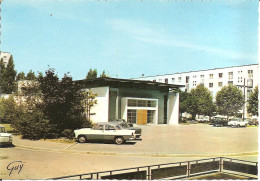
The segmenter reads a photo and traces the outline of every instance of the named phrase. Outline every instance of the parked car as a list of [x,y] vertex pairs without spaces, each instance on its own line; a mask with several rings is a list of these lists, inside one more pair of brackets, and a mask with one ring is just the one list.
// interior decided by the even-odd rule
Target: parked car
[[257,118],[250,118],[252,119],[247,119],[248,123],[248,125],[255,125],[255,126],[259,125],[258,120]]
[[118,124],[110,122],[100,122],[96,124],[91,128],[85,128],[74,130],[75,136],[78,142],[83,143],[89,141],[113,141],[117,144],[121,144],[129,140],[133,139],[135,131],[133,130],[128,130],[124,129]]
[[202,118],[198,118],[195,120],[199,123],[208,123],[209,122],[209,118],[208,117],[204,117]]
[[212,125],[218,127],[227,126],[228,124],[228,122],[226,118],[220,118],[219,117],[212,119],[211,122]]
[[231,119],[228,123],[228,126],[237,127],[246,127],[248,125],[248,121],[245,120],[245,121],[241,118],[235,118]]
[[135,131],[134,135],[134,139],[140,139],[142,131],[142,129],[138,127],[133,127],[133,125],[129,125],[124,119],[113,119],[109,121],[115,123],[119,124],[122,128],[129,130],[133,130]]
[[0,126],[0,143],[1,147],[3,145],[12,145],[12,134],[6,132],[6,130],[4,126]]

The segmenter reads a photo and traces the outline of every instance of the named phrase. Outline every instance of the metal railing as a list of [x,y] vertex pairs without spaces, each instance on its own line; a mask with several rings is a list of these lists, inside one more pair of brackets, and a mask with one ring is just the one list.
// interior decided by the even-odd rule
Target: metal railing
[[216,158],[211,158],[196,160],[189,161],[160,164],[145,166],[122,169],[113,170],[98,172],[66,176],[62,177],[51,178],[52,180],[61,179],[75,179],[79,180],[86,179],[93,179],[97,180],[114,179],[120,180],[124,179],[129,180],[143,180],[164,179],[169,178],[171,179],[184,178],[211,173],[228,171],[229,172],[237,172],[241,174],[245,174],[255,176],[259,173],[257,172],[258,162],[253,162],[242,160],[223,157],[214,157]]

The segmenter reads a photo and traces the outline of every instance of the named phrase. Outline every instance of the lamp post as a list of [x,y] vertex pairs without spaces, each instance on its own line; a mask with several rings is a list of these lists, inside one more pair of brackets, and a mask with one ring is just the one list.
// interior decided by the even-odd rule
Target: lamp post
[[[243,122],[245,119],[245,106],[246,102],[245,97],[245,88],[252,88],[253,83],[253,81],[251,86],[245,85],[246,84],[245,81],[245,77],[244,79],[244,84],[242,85],[236,85],[239,87],[243,87],[243,95],[244,93],[243,97],[244,95],[243,108]],[[254,80],[250,79],[248,80],[252,80],[252,81]]]

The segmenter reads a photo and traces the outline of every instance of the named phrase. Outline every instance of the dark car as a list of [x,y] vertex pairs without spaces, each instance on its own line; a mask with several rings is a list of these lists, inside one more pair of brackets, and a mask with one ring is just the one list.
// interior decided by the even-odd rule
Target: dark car
[[113,119],[108,122],[113,122],[118,124],[125,129],[130,130],[135,130],[134,139],[140,139],[142,131],[142,129],[138,127],[133,127],[133,125],[128,123],[123,119]]
[[227,119],[223,118],[214,118],[216,119],[212,120],[212,125],[215,126],[222,127],[223,126],[227,126],[228,124],[228,123]]

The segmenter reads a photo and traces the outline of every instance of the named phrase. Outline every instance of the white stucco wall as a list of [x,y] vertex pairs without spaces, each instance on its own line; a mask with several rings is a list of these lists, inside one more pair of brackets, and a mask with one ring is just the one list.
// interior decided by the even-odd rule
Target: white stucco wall
[[90,118],[93,123],[102,122],[108,122],[108,118],[109,102],[109,87],[100,87],[96,88],[91,88],[86,90],[91,90],[93,94],[94,93],[98,95],[96,96],[97,104],[92,107],[91,112],[91,113],[95,113],[95,115],[91,115],[91,118]]
[[168,100],[168,124],[171,125],[178,125],[179,115],[179,93],[169,93]]

